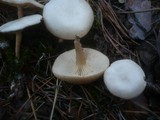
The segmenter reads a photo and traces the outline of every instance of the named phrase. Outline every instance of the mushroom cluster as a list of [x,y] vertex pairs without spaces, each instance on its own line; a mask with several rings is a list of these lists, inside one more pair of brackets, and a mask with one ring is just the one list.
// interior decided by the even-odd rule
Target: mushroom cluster
[[104,82],[110,92],[114,95],[121,98],[126,99],[131,99],[135,97],[136,97],[142,93],[146,86],[145,77],[145,75],[142,69],[138,64],[131,60],[127,59],[122,59],[124,60],[118,60],[112,63],[106,70],[104,74]]
[[105,70],[109,65],[109,60],[107,56],[96,50],[88,48],[82,48],[80,41],[80,38],[84,37],[89,31],[91,29],[94,19],[94,15],[92,9],[87,1],[83,0],[69,0],[71,1],[63,0],[51,0],[44,6],[43,15],[44,22],[48,30],[54,35],[59,38],[66,40],[74,40],[74,43],[75,49],[70,50],[65,52],[58,56],[53,65],[52,70],[53,74],[58,78],[64,81],[66,81],[70,83],[79,84],[84,84],[89,83],[97,79],[101,76],[102,76]]
[[80,42],[80,38],[84,37],[90,30],[92,26],[94,19],[94,14],[92,9],[89,4],[86,0],[51,0],[44,6],[34,0],[3,0],[1,1],[10,4],[17,7],[18,11],[18,19],[7,23],[1,26],[0,27],[0,32],[4,33],[11,32],[16,33],[16,42],[15,53],[17,58],[19,58],[19,53],[22,36],[21,31],[25,28],[37,24],[41,22],[42,16],[37,14],[23,17],[23,7],[28,6],[35,6],[42,9],[43,7],[43,19],[47,29],[54,35],[60,39],[69,40],[74,40],[74,49],[65,52],[58,56],[54,63],[52,67],[52,71],[55,76],[61,80],[64,81],[75,84],[84,84],[89,83],[96,80],[104,74],[104,82],[109,91],[114,95],[121,98],[126,99],[130,99],[135,97],[141,94],[146,87],[146,83],[144,79],[145,75],[143,71],[140,66],[131,60],[127,59],[121,60],[116,61],[109,66],[109,60],[107,56],[100,52],[94,49],[88,48],[83,48]]
[[40,22],[42,18],[42,16],[40,15],[36,15],[25,17],[23,19],[24,14],[23,12],[23,8],[27,6],[28,7],[34,6],[42,9],[43,7],[43,5],[39,3],[34,0],[2,0],[2,2],[3,2],[10,5],[17,7],[18,11],[18,19],[7,23],[1,26],[0,27],[0,32],[4,33],[7,32],[12,32],[16,33],[15,48],[15,54],[16,58],[19,58],[20,56],[20,48],[22,37],[22,35],[21,30],[32,25],[34,25],[40,23]]

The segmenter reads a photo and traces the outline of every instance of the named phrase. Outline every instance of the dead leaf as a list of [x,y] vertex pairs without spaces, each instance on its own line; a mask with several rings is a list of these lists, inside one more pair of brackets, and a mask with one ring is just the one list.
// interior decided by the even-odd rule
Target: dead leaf
[[137,39],[144,40],[145,38],[145,33],[136,25],[134,25],[130,28],[129,33],[129,34],[132,38]]
[[[136,11],[142,11],[146,10],[151,9],[151,2],[147,0],[128,0],[126,3],[126,9],[128,9],[134,11],[135,11],[134,16],[130,17],[130,14],[128,18],[128,19],[131,24],[133,25],[131,29],[130,30],[130,34],[131,35],[137,35],[136,37],[135,36],[131,36],[131,37],[135,38],[139,38],[139,39],[144,40],[145,38],[145,32],[146,32],[150,31],[151,27],[151,21],[152,13],[150,12],[144,12],[136,13]],[[135,34],[135,30],[136,32],[137,30],[136,34]],[[134,32],[134,33],[131,33],[132,32]]]

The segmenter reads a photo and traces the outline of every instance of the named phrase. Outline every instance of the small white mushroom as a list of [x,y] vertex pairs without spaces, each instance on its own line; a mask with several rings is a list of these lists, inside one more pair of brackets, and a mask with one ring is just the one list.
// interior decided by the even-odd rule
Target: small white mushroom
[[55,76],[63,81],[64,81],[75,84],[84,84],[89,83],[96,80],[97,79],[102,76],[104,72],[109,65],[109,60],[107,56],[98,51],[93,49],[87,48],[82,49],[80,42],[77,40],[75,40],[75,49],[65,52],[59,56],[58,57],[55,61],[52,68],[52,71]]
[[146,86],[146,83],[144,79],[145,79],[145,75],[143,71],[139,65],[133,61],[128,59],[122,59],[124,60],[119,60],[112,63],[106,70],[104,74],[104,82],[110,92],[111,93],[116,96],[125,99],[131,99],[135,97],[136,97],[142,93]]
[[119,3],[125,3],[127,1],[125,0],[118,0]]
[[16,6],[22,6],[31,5],[41,8],[43,8],[43,5],[38,2],[34,0],[2,0],[2,2],[10,4]]
[[[32,5],[36,7],[38,7],[42,9],[44,5],[43,5],[39,3],[34,0],[2,0],[2,2],[7,3],[9,4],[17,7],[18,11],[17,14],[18,12],[18,18],[20,18],[24,16],[23,13],[23,8],[24,6],[28,6]],[[22,36],[22,33],[20,32],[16,32],[16,40],[15,47],[16,45],[15,50],[15,55],[18,59],[20,56],[20,48]]]
[[20,43],[21,39],[22,36],[21,35],[17,35],[17,34],[21,33],[21,30],[27,27],[37,24],[41,22],[42,16],[38,14],[34,15],[32,15],[24,17],[18,19],[7,23],[1,26],[0,27],[0,32],[3,33],[7,33],[12,32],[16,33],[16,40],[17,41],[19,41],[16,45],[15,54],[16,52],[16,57],[19,57],[19,50],[21,42]]
[[27,27],[37,24],[41,22],[42,16],[38,14],[34,14],[36,15],[32,15],[24,17],[23,17],[19,19],[11,21],[1,26],[0,27],[0,32],[5,33],[10,32],[14,32],[19,31]]
[[49,31],[54,35],[60,38],[70,40],[74,40],[75,38],[75,36],[79,36],[81,38],[86,35],[89,31],[93,23],[94,17],[93,12],[89,4],[84,0],[50,0],[44,7],[43,14],[43,18],[46,26]]

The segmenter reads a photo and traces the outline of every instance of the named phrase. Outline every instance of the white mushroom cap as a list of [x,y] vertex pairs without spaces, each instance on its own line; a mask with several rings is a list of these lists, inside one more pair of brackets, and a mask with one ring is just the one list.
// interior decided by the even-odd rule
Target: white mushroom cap
[[130,99],[136,97],[142,93],[146,86],[146,82],[144,81],[145,77],[145,75],[143,71],[139,65],[131,60],[127,59],[123,59],[125,60],[119,60],[112,63],[106,70],[104,74],[104,80],[105,84],[110,92],[114,95],[121,98],[126,99]]
[[97,79],[102,76],[105,70],[109,65],[109,61],[108,57],[103,54],[100,52],[96,50],[88,48],[83,48],[85,56],[86,56],[86,65],[83,66],[83,69],[81,74],[80,75],[78,71],[78,67],[76,64],[76,54],[75,49],[68,51],[60,55],[55,61],[52,68],[52,71],[55,76],[63,81],[64,81],[75,84],[84,84],[89,83]]
[[33,5],[40,8],[43,8],[43,5],[34,0],[2,0],[2,2],[5,2],[12,5],[12,4],[18,6],[30,5],[28,4]]
[[37,14],[36,15],[32,15],[24,17],[21,18],[7,23],[1,26],[0,27],[0,32],[4,33],[7,32],[13,32],[18,31],[30,26],[37,24],[41,22],[42,16]]
[[65,39],[71,40],[75,39],[75,36],[79,36],[81,38],[86,35],[89,31],[93,23],[94,17],[93,12],[89,4],[84,0],[51,0],[51,1],[47,3],[44,7],[43,14],[44,21],[48,30],[54,35],[60,38]]

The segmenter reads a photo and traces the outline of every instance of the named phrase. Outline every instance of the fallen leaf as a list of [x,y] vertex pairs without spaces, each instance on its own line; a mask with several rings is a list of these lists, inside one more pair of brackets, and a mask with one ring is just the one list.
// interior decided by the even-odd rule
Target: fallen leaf
[[137,39],[144,40],[145,38],[145,33],[136,25],[134,25],[130,28],[129,33],[129,34],[132,38]]
[[149,12],[143,12],[137,13],[136,11],[142,11],[146,10],[151,9],[151,2],[147,0],[128,0],[126,3],[126,9],[128,9],[136,12],[134,14],[134,16],[130,17],[132,15],[127,15],[129,16],[128,18],[129,22],[133,25],[130,30],[130,34],[132,38],[138,38],[142,40],[146,39],[145,38],[145,33],[151,30],[151,20],[152,14],[149,10]]

